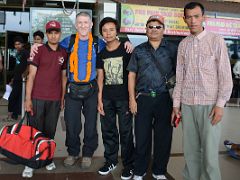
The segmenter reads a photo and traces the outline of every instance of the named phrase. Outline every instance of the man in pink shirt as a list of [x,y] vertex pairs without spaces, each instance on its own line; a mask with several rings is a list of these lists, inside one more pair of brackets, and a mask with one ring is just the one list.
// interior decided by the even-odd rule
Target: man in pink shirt
[[220,180],[221,176],[219,168],[218,156],[220,137],[221,125],[220,121],[222,120],[224,104],[229,100],[232,89],[232,81],[230,63],[226,46],[222,37],[216,34],[206,31],[202,25],[205,19],[204,12],[204,8],[202,4],[195,2],[191,2],[186,5],[184,9],[184,20],[190,31],[190,35],[183,40],[179,45],[178,52],[176,74],[176,80],[177,80],[173,95],[173,102],[172,125],[173,123],[174,116],[181,117],[183,126],[183,143],[185,162],[186,162],[183,174],[185,180]]

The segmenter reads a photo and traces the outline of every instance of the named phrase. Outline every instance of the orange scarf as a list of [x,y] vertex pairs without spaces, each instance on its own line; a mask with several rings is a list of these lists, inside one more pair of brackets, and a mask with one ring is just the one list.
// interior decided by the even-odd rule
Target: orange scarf
[[86,75],[85,79],[81,80],[78,79],[78,62],[80,59],[78,57],[78,49],[79,39],[80,37],[78,33],[76,33],[75,41],[73,49],[73,51],[70,56],[70,72],[74,74],[73,78],[75,82],[89,82],[91,74],[91,70],[92,62],[91,63],[92,57],[92,52],[93,38],[91,33],[89,31],[88,38],[88,52],[87,59],[88,61],[86,65]]

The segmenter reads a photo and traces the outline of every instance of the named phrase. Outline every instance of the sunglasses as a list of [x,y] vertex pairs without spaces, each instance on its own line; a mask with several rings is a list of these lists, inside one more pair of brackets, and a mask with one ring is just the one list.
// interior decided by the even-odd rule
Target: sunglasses
[[161,29],[164,27],[162,26],[158,25],[160,26],[148,26],[149,29],[154,29],[152,28]]

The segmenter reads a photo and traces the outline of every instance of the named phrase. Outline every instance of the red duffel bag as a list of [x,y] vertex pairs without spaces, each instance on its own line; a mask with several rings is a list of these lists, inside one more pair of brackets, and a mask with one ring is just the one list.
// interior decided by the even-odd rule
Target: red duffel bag
[[16,124],[5,126],[0,130],[0,153],[4,155],[10,159],[16,161],[16,162],[27,166],[35,169],[43,167],[51,163],[55,152],[56,144],[54,140],[46,137],[43,133],[32,127],[27,125],[23,124],[26,114],[25,114],[24,118],[20,120],[20,122]]

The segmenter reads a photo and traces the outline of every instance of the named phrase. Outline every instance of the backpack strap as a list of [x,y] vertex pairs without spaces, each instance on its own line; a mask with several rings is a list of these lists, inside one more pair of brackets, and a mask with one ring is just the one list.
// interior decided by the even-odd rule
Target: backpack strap
[[99,38],[97,36],[93,36],[93,44],[96,51],[96,55],[98,52],[98,42]]
[[69,77],[69,67],[70,69],[69,65],[70,67],[69,63],[69,60],[71,52],[71,48],[72,48],[75,42],[76,34],[71,34],[68,47],[67,50],[67,68],[66,72],[68,79]]
[[71,35],[68,48],[67,51],[68,49],[68,53],[70,56],[71,50],[71,49],[75,41],[76,35],[77,34],[71,34]]

